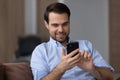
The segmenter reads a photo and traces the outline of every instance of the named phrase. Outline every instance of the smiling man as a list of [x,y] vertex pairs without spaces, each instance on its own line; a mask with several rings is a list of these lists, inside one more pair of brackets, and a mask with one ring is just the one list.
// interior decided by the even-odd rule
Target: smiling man
[[[50,36],[50,40],[39,45],[34,49],[31,60],[31,66],[34,77],[34,80],[113,80],[113,76],[112,74],[113,68],[108,64],[106,62],[102,57],[99,52],[95,49],[89,41],[85,40],[71,40],[69,39],[70,27],[70,11],[68,7],[64,4],[62,3],[53,3],[47,7],[45,12],[44,15],[44,19],[45,25],[49,32]],[[71,42],[78,42],[79,48],[74,50],[68,54],[65,52],[67,52],[66,47],[67,49],[67,44]]]

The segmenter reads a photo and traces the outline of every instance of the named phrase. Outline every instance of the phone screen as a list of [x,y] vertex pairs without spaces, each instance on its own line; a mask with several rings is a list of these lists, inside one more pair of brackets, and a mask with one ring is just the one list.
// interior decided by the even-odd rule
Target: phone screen
[[79,48],[79,46],[78,42],[70,42],[72,43],[68,43],[67,48],[67,54],[68,54],[74,50]]

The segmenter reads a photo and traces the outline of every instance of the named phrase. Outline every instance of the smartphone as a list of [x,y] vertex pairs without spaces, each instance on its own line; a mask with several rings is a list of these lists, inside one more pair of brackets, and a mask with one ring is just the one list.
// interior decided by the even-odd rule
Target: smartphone
[[74,50],[79,48],[79,43],[77,42],[70,42],[72,43],[68,43],[67,46],[67,54],[68,54]]

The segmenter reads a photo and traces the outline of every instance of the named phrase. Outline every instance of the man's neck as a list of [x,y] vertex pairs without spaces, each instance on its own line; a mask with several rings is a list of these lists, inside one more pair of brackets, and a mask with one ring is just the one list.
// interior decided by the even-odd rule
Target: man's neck
[[68,42],[66,41],[62,42],[60,42],[62,45],[66,47],[66,46]]

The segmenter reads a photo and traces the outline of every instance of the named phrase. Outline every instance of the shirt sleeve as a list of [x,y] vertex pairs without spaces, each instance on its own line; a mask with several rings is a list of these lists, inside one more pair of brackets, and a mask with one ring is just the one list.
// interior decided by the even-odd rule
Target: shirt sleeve
[[44,55],[46,52],[45,47],[40,45],[41,46],[37,46],[33,52],[32,54],[30,66],[31,66],[32,71],[34,79],[35,80],[39,80],[43,77],[49,73],[49,68],[47,62],[46,58],[45,60],[45,55]]

